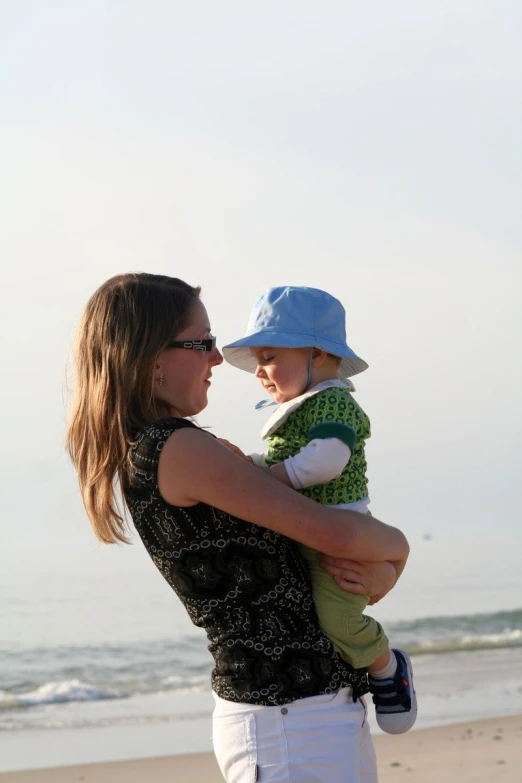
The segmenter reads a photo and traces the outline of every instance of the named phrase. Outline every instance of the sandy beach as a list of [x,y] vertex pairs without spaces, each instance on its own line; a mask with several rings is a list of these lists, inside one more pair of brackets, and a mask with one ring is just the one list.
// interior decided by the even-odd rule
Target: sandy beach
[[[464,723],[414,731],[400,737],[382,735],[375,737],[380,783],[393,783],[397,781],[414,781],[418,783],[439,783],[443,781],[466,783],[519,783],[522,765],[522,715]],[[143,783],[165,783],[219,783],[222,778],[212,753],[201,753],[149,759],[62,767],[0,774],[0,783]]]

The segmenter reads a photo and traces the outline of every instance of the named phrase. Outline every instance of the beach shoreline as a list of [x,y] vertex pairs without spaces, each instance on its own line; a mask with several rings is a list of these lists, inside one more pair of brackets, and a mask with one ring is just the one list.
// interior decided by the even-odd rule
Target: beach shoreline
[[[378,762],[380,783],[394,783],[405,779],[421,783],[438,783],[442,780],[457,780],[461,783],[518,783],[522,761],[522,715],[486,719],[416,730],[401,736],[379,735],[374,738]],[[223,780],[212,752],[204,752],[142,759],[97,763],[0,773],[0,783],[124,783],[141,783],[144,779],[149,783],[163,783],[166,779],[173,783],[218,783]]]

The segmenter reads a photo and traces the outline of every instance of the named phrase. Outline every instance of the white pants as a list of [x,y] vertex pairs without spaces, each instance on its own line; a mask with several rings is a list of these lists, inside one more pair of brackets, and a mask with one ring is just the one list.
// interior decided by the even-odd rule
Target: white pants
[[350,687],[334,693],[309,697],[281,706],[263,706],[233,703],[222,699],[214,693],[216,704],[213,716],[213,741],[215,754],[223,776],[228,783],[377,783],[376,760],[367,720],[364,700],[353,703]]

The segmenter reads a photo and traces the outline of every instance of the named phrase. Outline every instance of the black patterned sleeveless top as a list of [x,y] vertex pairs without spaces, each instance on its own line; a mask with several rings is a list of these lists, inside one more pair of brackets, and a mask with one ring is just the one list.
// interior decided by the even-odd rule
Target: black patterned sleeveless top
[[306,567],[295,542],[277,533],[234,517],[214,507],[202,503],[189,507],[176,507],[165,502],[160,493],[157,481],[158,459],[167,439],[176,429],[196,426],[182,418],[168,418],[143,428],[130,452],[124,484],[124,496],[137,530],[154,563],[182,601],[193,623],[205,630],[215,665],[212,674],[212,689],[222,698],[230,701],[263,705],[279,705],[308,696],[332,692],[347,686],[352,686],[354,699],[368,691],[365,670],[355,670],[341,658],[319,626]]

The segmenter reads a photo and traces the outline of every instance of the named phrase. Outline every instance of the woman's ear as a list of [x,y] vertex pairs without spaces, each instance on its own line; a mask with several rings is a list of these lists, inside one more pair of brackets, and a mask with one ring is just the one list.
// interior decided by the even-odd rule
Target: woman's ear
[[321,349],[314,347],[312,350],[312,366],[317,368],[323,366],[328,356],[327,352]]

